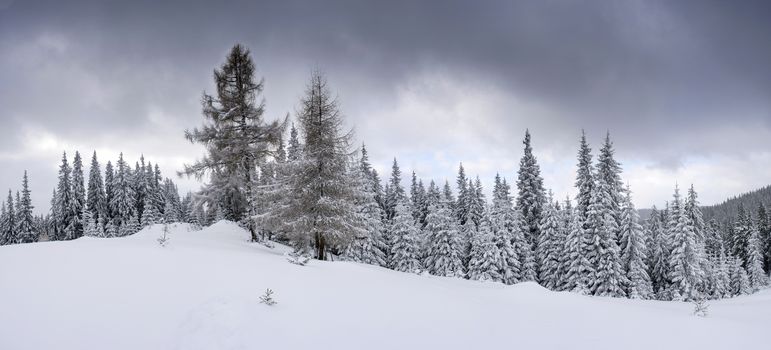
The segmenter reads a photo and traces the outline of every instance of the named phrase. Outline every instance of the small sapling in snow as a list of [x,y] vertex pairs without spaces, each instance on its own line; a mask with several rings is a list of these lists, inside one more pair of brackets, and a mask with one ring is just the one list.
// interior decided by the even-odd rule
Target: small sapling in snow
[[169,240],[168,233],[169,231],[168,224],[164,224],[162,231],[162,235],[157,239],[158,243],[163,247],[164,247],[168,244]]
[[693,314],[697,316],[704,317],[708,316],[708,308],[709,306],[705,298],[701,297],[698,297],[697,299],[693,301],[694,307],[694,309]]
[[260,297],[260,302],[269,306],[275,305],[277,303],[274,298],[273,300],[272,294],[275,293],[270,289],[268,288],[265,293],[261,296]]
[[301,254],[296,252],[293,252],[288,254],[287,259],[290,263],[302,266],[304,266],[309,262],[310,258]]

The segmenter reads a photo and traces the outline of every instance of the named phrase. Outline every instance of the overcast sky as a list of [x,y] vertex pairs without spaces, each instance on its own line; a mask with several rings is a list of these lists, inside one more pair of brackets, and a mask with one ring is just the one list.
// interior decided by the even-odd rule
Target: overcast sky
[[[398,158],[406,179],[414,169],[420,178],[453,181],[461,160],[469,174],[480,176],[488,191],[496,171],[513,182],[521,154],[523,133],[529,128],[546,184],[559,198],[574,194],[575,161],[581,129],[585,129],[595,154],[606,132],[610,132],[638,207],[664,204],[676,183],[697,186],[703,204],[714,204],[729,196],[771,183],[771,3],[764,1],[345,1],[188,1],[179,3],[152,1],[0,1],[0,189],[18,189],[23,171],[28,169],[37,211],[47,210],[62,152],[82,151],[87,163],[95,149],[103,165],[122,151],[133,164],[141,153],[169,176],[202,153],[202,149],[183,140],[183,130],[201,124],[200,98],[203,91],[213,92],[212,73],[235,42],[250,48],[260,76],[264,77],[268,119],[294,112],[312,68],[323,69],[358,140],[366,143],[376,169],[387,176],[393,156]],[[178,180],[183,190],[198,188],[194,181]]]

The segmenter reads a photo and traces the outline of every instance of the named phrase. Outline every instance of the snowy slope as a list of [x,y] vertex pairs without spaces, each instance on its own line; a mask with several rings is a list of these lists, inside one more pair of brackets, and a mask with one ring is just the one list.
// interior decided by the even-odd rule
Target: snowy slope
[[[163,248],[156,242],[162,226],[151,227],[131,237],[111,239],[82,238],[71,242],[50,242],[0,247],[0,349],[466,349],[489,348],[550,349],[735,349],[766,344],[771,317],[771,293],[767,290],[752,296],[711,303],[708,318],[691,316],[692,304],[585,297],[568,293],[552,293],[531,282],[512,286],[402,273],[356,263],[311,261],[307,266],[290,265],[282,255],[287,249],[279,246],[273,249],[247,242],[248,234],[231,223],[222,222],[201,231],[189,232],[183,224],[173,227],[169,245]],[[270,307],[258,302],[265,288],[273,288],[278,304]]]

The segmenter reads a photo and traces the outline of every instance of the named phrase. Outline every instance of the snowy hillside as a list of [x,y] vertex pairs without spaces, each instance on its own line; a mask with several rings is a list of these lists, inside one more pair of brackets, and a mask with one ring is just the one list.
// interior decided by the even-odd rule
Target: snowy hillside
[[[222,222],[192,233],[183,225],[172,226],[169,245],[162,247],[156,242],[163,228],[157,225],[126,238],[100,239],[86,237],[71,241],[0,246],[0,349],[432,349],[518,348],[523,349],[684,349],[688,348],[711,349],[755,348],[768,342],[767,332],[771,319],[771,293],[766,290],[751,296],[711,302],[708,318],[692,316],[693,304],[591,297],[548,291],[531,282],[512,286],[402,273],[356,263],[311,261],[306,267],[287,263],[284,247],[269,248],[247,242],[249,234],[230,222]],[[278,303],[271,307],[260,303],[259,297],[269,287]]]

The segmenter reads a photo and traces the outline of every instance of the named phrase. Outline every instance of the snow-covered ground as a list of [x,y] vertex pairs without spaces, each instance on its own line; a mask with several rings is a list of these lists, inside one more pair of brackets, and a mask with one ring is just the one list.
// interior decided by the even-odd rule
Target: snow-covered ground
[[[84,238],[67,242],[50,242],[0,247],[0,349],[458,349],[722,349],[761,348],[767,343],[771,321],[771,292],[766,290],[754,295],[710,303],[708,318],[692,316],[692,304],[589,297],[566,293],[552,293],[531,282],[512,286],[402,273],[356,263],[311,261],[306,267],[290,264],[283,255],[288,249],[281,246],[271,249],[247,241],[249,235],[232,223],[222,222],[200,231],[189,231],[185,225],[172,226],[169,245],[161,247],[156,240],[161,234],[160,224],[127,238],[106,239]],[[267,288],[274,290],[278,304],[269,307],[258,300]]]

